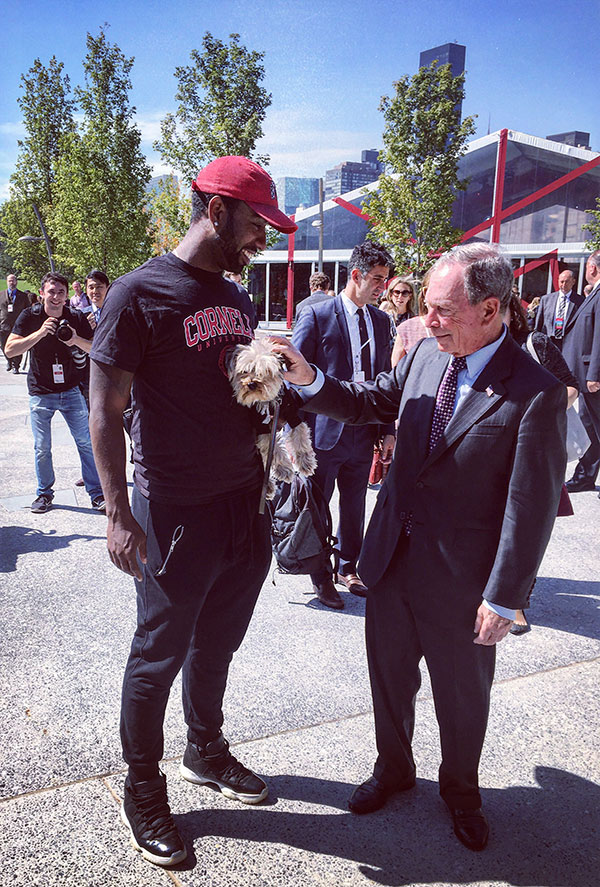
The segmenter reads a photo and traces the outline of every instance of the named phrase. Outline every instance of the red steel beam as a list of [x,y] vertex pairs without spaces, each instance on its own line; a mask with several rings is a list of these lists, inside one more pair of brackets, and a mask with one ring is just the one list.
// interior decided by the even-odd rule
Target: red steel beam
[[503,129],[500,133],[497,156],[496,180],[495,187],[493,216],[492,235],[492,243],[499,243],[500,239],[500,230],[502,206],[503,202],[507,147],[508,135],[508,129]]
[[[287,285],[286,325],[287,329],[291,329],[293,320],[294,294],[294,262],[295,240],[295,232],[288,235],[288,262]],[[290,218],[294,221],[296,216],[291,214]]]
[[550,262],[554,290],[558,290],[559,265],[558,258],[558,250],[554,249],[541,257],[540,258],[531,260],[513,271],[515,279],[527,272]]
[[[532,203],[563,186],[594,168],[600,164],[600,155],[576,168],[558,179],[543,187],[527,197],[510,206],[505,209],[500,211],[500,222]],[[464,233],[461,239],[462,243],[484,230],[492,226],[496,220],[494,214],[493,216],[475,226]]]
[[365,212],[363,212],[361,208],[357,207],[341,198],[342,197],[332,197],[332,201],[336,203],[343,208],[352,213],[360,217],[369,222],[372,221],[370,216]]

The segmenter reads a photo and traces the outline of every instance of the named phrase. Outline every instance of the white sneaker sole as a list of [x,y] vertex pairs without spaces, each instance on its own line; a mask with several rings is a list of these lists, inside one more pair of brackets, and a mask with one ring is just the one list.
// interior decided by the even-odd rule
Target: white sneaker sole
[[145,859],[156,865],[164,867],[172,866],[186,859],[187,855],[187,851],[185,847],[180,851],[178,851],[169,857],[156,856],[146,849],[140,846],[136,840],[130,823],[126,815],[123,803],[120,812],[122,823],[129,829],[130,835],[130,841],[133,847],[140,852]]
[[185,780],[197,785],[216,785],[224,796],[232,800],[236,800],[248,805],[258,804],[268,796],[269,790],[267,785],[259,795],[236,792],[229,786],[215,779],[204,779],[181,763],[180,766],[180,774]]

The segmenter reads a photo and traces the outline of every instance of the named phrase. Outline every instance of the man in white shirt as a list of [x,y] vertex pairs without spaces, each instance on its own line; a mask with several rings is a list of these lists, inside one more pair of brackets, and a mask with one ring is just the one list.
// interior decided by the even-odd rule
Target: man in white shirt
[[[374,306],[386,283],[393,261],[390,255],[378,244],[367,241],[354,249],[348,265],[348,280],[344,291],[337,296],[306,305],[298,317],[292,340],[305,357],[325,372],[345,380],[363,381],[391,368],[389,317]],[[355,595],[366,597],[367,589],[357,573],[357,561],[364,533],[365,499],[375,442],[381,442],[383,459],[389,462],[395,440],[393,422],[381,426],[369,425],[360,428],[348,427],[324,416],[309,416],[318,465],[315,480],[327,499],[331,499],[336,481],[339,493],[339,522],[338,531],[340,559],[338,574],[334,575],[328,565],[311,576],[314,592],[324,606],[341,610],[345,603],[335,588],[334,580]]]
[[565,339],[572,329],[577,313],[584,301],[584,297],[575,291],[575,276],[571,270],[563,270],[559,276],[559,290],[542,297],[535,317],[535,330],[543,332],[550,337],[556,346],[561,350]]

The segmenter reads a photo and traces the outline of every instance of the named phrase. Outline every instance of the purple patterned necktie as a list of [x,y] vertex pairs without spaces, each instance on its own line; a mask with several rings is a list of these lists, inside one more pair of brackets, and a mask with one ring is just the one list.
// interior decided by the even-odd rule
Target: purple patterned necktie
[[430,434],[428,449],[428,455],[434,450],[453,414],[457,387],[457,380],[459,372],[467,368],[466,357],[453,357],[447,368],[438,390]]
[[[453,357],[448,365],[438,390],[428,445],[428,455],[432,452],[442,435],[453,414],[456,395],[458,374],[467,367],[466,357]],[[404,522],[403,532],[406,536],[410,536],[413,526],[413,515],[411,511]]]

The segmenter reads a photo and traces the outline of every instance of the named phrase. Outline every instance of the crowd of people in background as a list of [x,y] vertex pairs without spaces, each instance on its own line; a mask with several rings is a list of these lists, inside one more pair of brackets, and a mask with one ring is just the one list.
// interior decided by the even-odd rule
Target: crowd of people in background
[[[558,377],[570,379],[570,403],[578,398],[571,393],[576,390],[579,396],[578,409],[590,441],[589,449],[577,465],[573,477],[566,483],[566,491],[575,492],[594,489],[600,464],[600,448],[595,391],[588,388],[589,380],[594,388],[595,379],[581,378],[582,370],[579,366],[579,382],[574,386],[576,364],[585,359],[585,348],[595,354],[599,346],[583,334],[583,321],[576,333],[576,323],[580,310],[596,287],[593,275],[598,257],[597,251],[590,257],[587,270],[588,281],[581,294],[576,292],[574,274],[569,268],[560,272],[557,291],[545,295],[521,299],[517,283],[513,287],[511,332],[518,328],[518,337],[526,348],[526,333],[536,332],[534,340],[539,350],[541,333],[547,338],[543,353],[546,359],[551,355],[552,373],[559,367]],[[393,276],[377,298],[377,307],[389,316],[391,348],[391,368],[395,367],[418,341],[431,335],[424,321],[427,313],[426,295],[429,276],[428,272],[420,282],[410,275]],[[7,351],[6,346],[23,311],[37,304],[44,305],[44,294],[19,289],[17,275],[9,273],[6,279],[6,289],[0,293],[0,345],[6,357],[6,371],[19,374],[23,358],[37,343],[24,350],[15,347],[15,338]],[[72,281],[70,299],[67,287],[64,311],[75,309],[84,316],[92,336],[99,320],[110,281],[103,271],[93,268],[82,283],[76,279]],[[317,270],[309,279],[309,296],[296,303],[295,316],[296,324],[304,309],[335,297],[329,276]],[[68,346],[81,393],[89,414],[89,360],[85,351],[70,342]],[[46,484],[38,493],[45,501],[34,503],[36,511],[51,508],[52,500]],[[241,292],[246,293],[240,273],[224,272],[224,276],[236,283]],[[576,343],[567,349],[568,361],[560,356],[564,344]],[[592,360],[592,375],[599,375]],[[257,319],[254,315],[252,326],[257,327]],[[587,377],[589,362],[583,370]],[[83,478],[76,483],[84,486]]]

